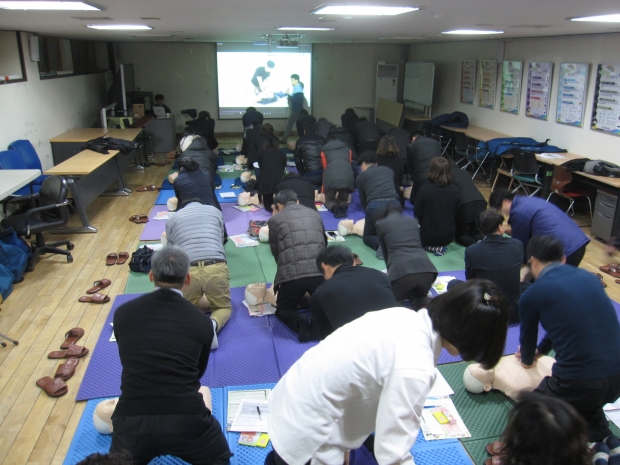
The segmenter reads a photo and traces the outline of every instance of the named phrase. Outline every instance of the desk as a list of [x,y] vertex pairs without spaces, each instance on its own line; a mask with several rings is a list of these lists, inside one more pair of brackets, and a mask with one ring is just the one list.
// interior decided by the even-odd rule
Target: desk
[[170,117],[162,117],[151,119],[144,127],[145,132],[152,137],[153,142],[154,152],[169,152],[175,150],[177,141],[176,140],[176,128],[174,115]]
[[136,137],[140,134],[141,130],[140,128],[128,128],[126,129],[113,129],[109,131],[105,136],[108,137],[131,141],[135,140]]
[[[96,233],[98,229],[91,225],[85,209],[93,200],[101,195],[126,196],[132,191],[126,188],[122,175],[122,160],[118,157],[129,158],[116,151],[112,151],[108,154],[102,154],[89,150],[85,150],[46,171],[45,174],[61,176],[66,178],[83,226],[75,228],[66,228],[52,231],[56,233]],[[107,190],[109,186],[115,182],[117,186],[116,190]]]
[[50,139],[52,150],[54,165],[58,165],[81,151],[86,142],[90,140],[105,136],[109,130],[102,128],[76,128]]
[[473,125],[469,125],[468,128],[458,128],[447,126],[439,126],[443,129],[448,131],[461,133],[470,138],[473,139],[484,142],[488,142],[490,140],[498,138],[509,138],[514,136],[509,135],[485,128]]
[[0,200],[3,200],[19,189],[27,185],[41,175],[41,171],[37,169],[29,169],[27,170],[0,170]]

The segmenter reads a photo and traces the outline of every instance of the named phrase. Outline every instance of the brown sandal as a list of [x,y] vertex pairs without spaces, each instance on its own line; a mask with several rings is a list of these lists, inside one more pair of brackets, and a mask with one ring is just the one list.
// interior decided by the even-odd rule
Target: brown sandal
[[89,349],[85,347],[81,346],[71,345],[67,350],[61,351],[54,351],[49,353],[48,356],[49,359],[58,359],[73,358],[71,357],[77,358],[81,358],[85,356],[89,353]]
[[106,303],[110,301],[110,299],[109,295],[96,293],[89,296],[83,296],[78,299],[79,302],[86,303],[93,303],[102,304]]
[[[106,266],[111,266],[115,264],[118,258],[118,255],[115,253],[111,253],[107,255],[106,260]],[[130,220],[131,222],[131,217]]]
[[[116,262],[117,265],[123,265],[128,260],[130,256],[128,252],[124,251],[119,253],[118,256],[119,257]],[[148,221],[148,216],[147,219]]]
[[620,265],[616,264],[610,264],[608,265],[599,267],[599,270],[604,272],[616,278],[620,278]]
[[95,286],[87,290],[87,294],[93,294],[97,293],[101,290],[111,285],[111,281],[108,279],[103,279],[96,281],[92,284]]
[[39,387],[45,391],[48,396],[53,397],[60,397],[68,392],[68,388],[66,384],[63,380],[59,378],[53,379],[47,376],[36,381],[36,383]]
[[76,327],[68,331],[65,335],[65,341],[59,346],[63,350],[67,350],[70,346],[75,344],[80,338],[82,338],[85,332],[82,328]]
[[506,444],[502,441],[495,441],[486,445],[486,450],[489,454],[493,456],[500,456]]
[[153,191],[157,190],[157,187],[153,184],[149,184],[151,185],[147,185],[139,187],[135,190],[138,192],[142,192]]
[[58,366],[54,378],[59,378],[65,381],[69,379],[74,375],[76,368],[80,361],[76,358],[72,357],[68,358],[66,362]]
[[129,218],[129,221],[134,222],[132,223],[139,224],[146,223],[150,220],[148,220],[148,215],[144,214],[140,214],[138,215],[134,215]]

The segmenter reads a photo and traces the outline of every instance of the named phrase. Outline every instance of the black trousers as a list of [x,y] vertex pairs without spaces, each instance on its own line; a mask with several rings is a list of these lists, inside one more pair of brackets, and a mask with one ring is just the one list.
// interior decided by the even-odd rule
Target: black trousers
[[[288,465],[277,453],[274,448],[266,457],[264,463],[264,465]],[[310,461],[309,460],[306,465],[310,465]]]
[[486,201],[475,201],[461,205],[457,213],[456,220],[456,242],[463,246],[467,247],[483,239],[483,236],[478,229],[476,225],[476,221],[480,213],[486,210],[487,206]]
[[413,273],[399,278],[391,283],[392,289],[397,302],[409,299],[414,310],[425,308],[428,302],[428,293],[438,274],[430,271],[423,273]]
[[612,433],[602,407],[608,403],[613,402],[620,397],[620,374],[608,378],[593,380],[573,380],[561,379],[554,376],[544,378],[534,392],[546,394],[563,400],[572,405],[584,419],[588,426],[589,442],[599,442]]
[[311,337],[307,314],[299,313],[297,307],[306,293],[312,295],[315,291],[324,281],[324,276],[315,276],[290,281],[280,284],[277,290],[277,301],[276,316],[287,326],[306,340],[310,340]]
[[587,244],[585,244],[570,255],[566,257],[566,264],[572,265],[576,267],[578,267],[585,254]]
[[114,417],[112,438],[111,453],[118,452],[125,450],[131,454],[136,465],[146,465],[153,459],[162,455],[171,455],[179,458],[194,465],[228,465],[231,453],[219,422],[208,412],[200,415],[165,415]]

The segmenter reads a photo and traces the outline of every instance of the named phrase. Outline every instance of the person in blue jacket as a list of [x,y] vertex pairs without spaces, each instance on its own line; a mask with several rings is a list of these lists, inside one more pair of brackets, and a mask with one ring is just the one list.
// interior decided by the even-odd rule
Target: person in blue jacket
[[561,241],[566,257],[566,263],[578,267],[585,254],[586,247],[590,240],[573,220],[555,205],[537,197],[520,196],[505,190],[497,190],[492,193],[489,200],[489,206],[507,216],[512,232],[512,237],[521,241],[525,251],[529,241],[533,236],[542,235],[552,235]]
[[300,78],[298,74],[291,74],[291,87],[288,92],[288,101],[290,110],[290,114],[286,124],[285,131],[280,143],[286,145],[289,136],[293,126],[299,118],[303,109],[304,99],[304,84],[299,80]]

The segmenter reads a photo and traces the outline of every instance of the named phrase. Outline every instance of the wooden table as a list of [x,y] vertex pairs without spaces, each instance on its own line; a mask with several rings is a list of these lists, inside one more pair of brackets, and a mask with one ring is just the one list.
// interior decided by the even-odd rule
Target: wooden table
[[110,130],[102,128],[76,128],[70,130],[51,139],[50,140],[52,150],[54,165],[58,165],[81,151],[87,141],[105,136]]
[[24,170],[0,170],[0,201],[6,198],[16,191],[27,185],[41,175],[41,171],[37,169],[28,169]]
[[444,130],[461,133],[470,138],[480,141],[487,142],[490,140],[498,138],[509,138],[513,136],[485,128],[473,125],[469,125],[468,128],[458,128],[447,126],[439,126]]
[[[77,210],[83,225],[82,227],[54,230],[55,233],[96,233],[97,229],[90,224],[85,208],[95,199],[101,195],[116,196],[127,196],[132,192],[126,188],[122,175],[121,162],[118,157],[126,157],[117,151],[112,151],[108,154],[103,154],[89,150],[85,150],[46,171],[45,174],[66,177]],[[116,182],[117,189],[106,190]]]
[[[553,155],[562,157],[560,158],[545,158],[537,154],[536,157],[539,162],[554,166],[559,166],[569,161],[579,159],[585,158],[585,157],[569,152],[559,153]],[[620,190],[620,178],[612,178],[610,177],[593,175],[582,172],[573,172],[572,174],[587,178],[612,187]]]
[[112,129],[105,135],[108,137],[131,141],[135,140],[138,135],[140,134],[141,130],[140,128],[130,128],[126,129]]

